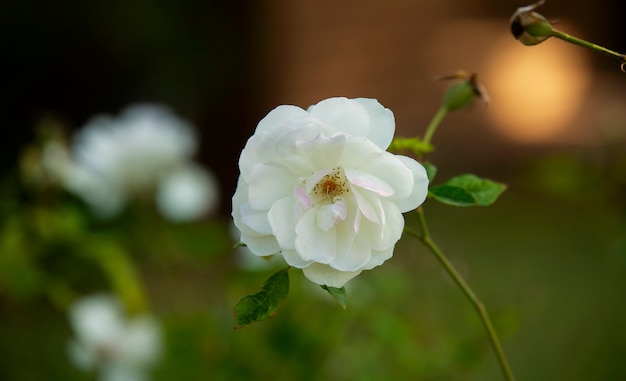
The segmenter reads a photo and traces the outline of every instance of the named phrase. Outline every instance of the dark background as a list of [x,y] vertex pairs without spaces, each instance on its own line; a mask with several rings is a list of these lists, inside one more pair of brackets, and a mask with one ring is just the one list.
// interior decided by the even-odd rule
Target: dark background
[[[399,127],[426,123],[434,111],[443,87],[432,82],[432,78],[460,68],[475,70],[471,65],[476,59],[459,57],[455,62],[428,63],[434,35],[449,22],[460,19],[499,20],[503,28],[492,36],[500,38],[508,34],[508,19],[516,7],[526,4],[513,1],[415,1],[367,2],[336,4],[330,1],[311,2],[265,1],[175,1],[120,0],[87,2],[64,0],[51,2],[30,0],[5,0],[0,5],[0,111],[3,133],[0,152],[0,167],[4,172],[15,165],[20,148],[33,139],[34,128],[43,116],[51,115],[61,120],[71,129],[77,129],[96,113],[116,113],[131,102],[148,101],[164,103],[195,124],[201,132],[201,159],[223,180],[225,212],[235,183],[237,155],[260,117],[280,103],[294,103],[304,107],[327,97],[339,95],[375,97],[396,112]],[[584,37],[619,51],[626,51],[626,43],[620,30],[623,4],[617,1],[549,1],[540,11],[549,18],[573,22]],[[609,58],[584,52],[592,72],[616,74],[616,65]],[[456,39],[435,47],[442,51],[453,51],[467,44],[471,36],[458,35]],[[487,132],[488,148],[511,143]],[[478,46],[490,46],[490,39],[482,39]],[[470,123],[485,124],[483,119],[470,119]],[[617,81],[626,79],[615,74]]]

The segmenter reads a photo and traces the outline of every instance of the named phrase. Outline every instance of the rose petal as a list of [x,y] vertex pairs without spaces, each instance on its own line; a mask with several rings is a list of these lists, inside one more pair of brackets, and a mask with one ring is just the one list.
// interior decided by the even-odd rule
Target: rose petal
[[368,263],[361,270],[370,270],[375,267],[382,265],[385,261],[389,259],[393,256],[394,246],[386,250],[379,251],[377,250],[372,250],[370,259]]
[[[346,176],[352,185],[355,185],[359,187],[373,192],[381,196],[386,197],[392,196],[395,193],[393,187],[388,183],[380,178],[370,173],[355,169],[345,169]],[[406,171],[410,176],[410,171]]]
[[269,163],[262,163],[253,167],[247,181],[249,189],[248,194],[248,199],[252,208],[259,210],[269,210],[272,204],[277,200],[291,195],[293,188],[298,182],[298,178],[277,164]]
[[317,263],[311,263],[308,267],[303,268],[303,272],[306,277],[313,282],[320,285],[325,285],[331,287],[340,288],[344,286],[346,282],[347,282],[361,273],[361,271],[347,272],[334,269],[328,265]]
[[285,250],[281,252],[283,256],[288,265],[298,268],[303,268],[310,265],[313,262],[309,260],[305,260],[299,255],[297,251],[293,250]]
[[397,155],[397,158],[413,173],[413,188],[411,193],[407,197],[400,199],[395,199],[394,202],[402,213],[414,210],[415,209],[424,202],[428,194],[428,189],[429,181],[424,167],[419,163],[413,159],[402,155]]
[[413,173],[398,156],[385,152],[376,158],[359,168],[360,173],[366,173],[369,178],[373,178],[392,189],[385,194],[380,193],[383,196],[395,199],[400,199],[408,197],[412,193],[414,186]]
[[255,235],[259,236],[268,235],[272,234],[272,228],[268,220],[268,213],[265,211],[259,211],[252,208],[246,203],[241,205],[240,212],[240,217],[239,221],[251,230],[254,234],[251,233],[250,235]]
[[255,135],[261,133],[273,133],[275,128],[279,127],[294,119],[302,117],[308,117],[307,112],[299,107],[291,105],[280,105],[269,112],[264,118],[259,121],[255,131]]
[[395,121],[393,112],[380,104],[376,99],[364,98],[358,98],[354,100],[363,105],[368,113],[370,118],[370,128],[368,138],[383,150],[387,149],[392,141],[395,130]]
[[270,235],[264,236],[251,236],[246,234],[242,232],[240,240],[243,242],[252,253],[258,256],[264,256],[273,255],[279,253],[281,249],[275,237]]
[[321,263],[328,263],[334,259],[336,255],[337,246],[336,235],[336,230],[332,229],[326,232],[318,228],[317,221],[317,207],[306,212],[298,222],[295,229],[296,232],[295,247],[301,258],[308,261],[313,261]]
[[300,217],[300,211],[296,207],[294,198],[290,197],[283,198],[283,199],[276,201],[266,215],[271,227],[271,233],[273,233],[282,249],[287,250],[294,250],[295,232],[294,227]]
[[370,119],[366,107],[357,101],[343,97],[332,98],[326,99],[309,108],[309,113],[327,124],[333,133],[345,133],[365,137],[369,136],[370,124]]

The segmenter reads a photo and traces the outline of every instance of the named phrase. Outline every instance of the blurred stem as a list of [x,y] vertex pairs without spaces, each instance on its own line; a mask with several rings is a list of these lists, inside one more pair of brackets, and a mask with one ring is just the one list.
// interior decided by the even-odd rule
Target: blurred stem
[[105,273],[112,288],[121,298],[130,313],[137,313],[142,312],[148,309],[148,305],[144,291],[137,270],[125,250],[120,247],[116,243],[105,240],[97,240],[92,247],[92,254]]
[[430,236],[426,221],[424,212],[421,206],[417,210],[421,234],[409,228],[405,228],[405,232],[421,241],[435,256],[457,285],[459,286],[476,310],[486,330],[492,346],[507,381],[514,381],[515,379],[509,365],[497,334],[486,310],[483,304],[476,295],[458,271],[435,243]]
[[437,112],[433,117],[433,118],[428,126],[423,138],[423,143],[429,144],[435,132],[443,119],[447,113],[447,109],[443,104]]
[[622,71],[624,71],[624,66],[626,63],[626,55],[618,53],[609,49],[603,47],[587,41],[578,38],[558,30],[554,29],[552,31],[552,36],[573,44],[590,49],[614,58],[618,59],[622,65]]

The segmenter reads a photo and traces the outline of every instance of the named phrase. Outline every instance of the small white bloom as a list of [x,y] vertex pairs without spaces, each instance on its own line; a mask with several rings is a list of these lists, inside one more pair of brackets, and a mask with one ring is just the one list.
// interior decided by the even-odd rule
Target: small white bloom
[[260,121],[253,136],[248,141],[239,160],[240,175],[236,191],[233,197],[233,220],[241,234],[241,239],[254,254],[263,256],[281,253],[288,264],[302,269],[306,277],[317,284],[340,287],[363,271],[380,265],[392,256],[394,247],[401,236],[404,225],[403,213],[417,208],[426,198],[428,182],[425,170],[418,162],[405,156],[395,155],[385,151],[394,137],[395,123],[392,112],[373,99],[329,98],[305,110],[295,106],[279,106]]
[[102,115],[94,117],[85,127],[76,134],[73,143],[73,168],[63,177],[66,187],[84,199],[99,216],[108,217],[116,215],[132,197],[158,192],[158,205],[165,215],[179,221],[199,217],[216,206],[217,198],[217,182],[199,166],[192,166],[191,159],[197,149],[196,137],[190,124],[173,114],[168,108],[159,105],[142,104],[129,107],[117,118]]
[[199,218],[204,214],[212,212],[218,204],[219,198],[217,180],[210,174],[202,168],[196,165],[189,164],[184,167],[177,170],[166,176],[158,185],[156,197],[157,205],[162,214],[172,221],[179,222],[194,220]]
[[70,307],[70,322],[76,336],[69,346],[69,354],[71,359],[77,367],[85,371],[99,371],[103,381],[140,381],[148,379],[148,370],[160,357],[162,349],[160,326],[153,316],[145,314],[127,318],[119,300],[109,295],[102,294],[83,298]]

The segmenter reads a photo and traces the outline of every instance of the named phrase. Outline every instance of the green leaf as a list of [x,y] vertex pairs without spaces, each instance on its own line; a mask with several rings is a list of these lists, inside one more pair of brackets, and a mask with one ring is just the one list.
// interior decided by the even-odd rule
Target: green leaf
[[337,288],[324,285],[320,286],[329,293],[341,306],[344,310],[347,308],[347,296],[346,292],[345,287]]
[[437,172],[437,168],[436,166],[429,162],[425,162],[421,164],[424,166],[424,167],[426,171],[429,182],[432,182]]
[[423,155],[430,152],[434,151],[434,147],[430,143],[422,141],[420,137],[415,137],[407,138],[401,137],[394,138],[389,147],[389,152],[395,152],[410,151],[419,156]]
[[246,296],[239,301],[235,308],[235,329],[246,326],[254,322],[263,320],[268,318],[274,316],[281,305],[283,300],[287,297],[289,290],[289,280],[288,271],[290,267],[288,267],[280,270],[267,279],[262,288],[258,293]]
[[486,179],[483,179],[471,174],[467,174],[452,178],[440,186],[434,187],[429,190],[429,195],[439,201],[445,204],[455,206],[487,206],[495,202],[502,192],[506,189],[506,185]]

